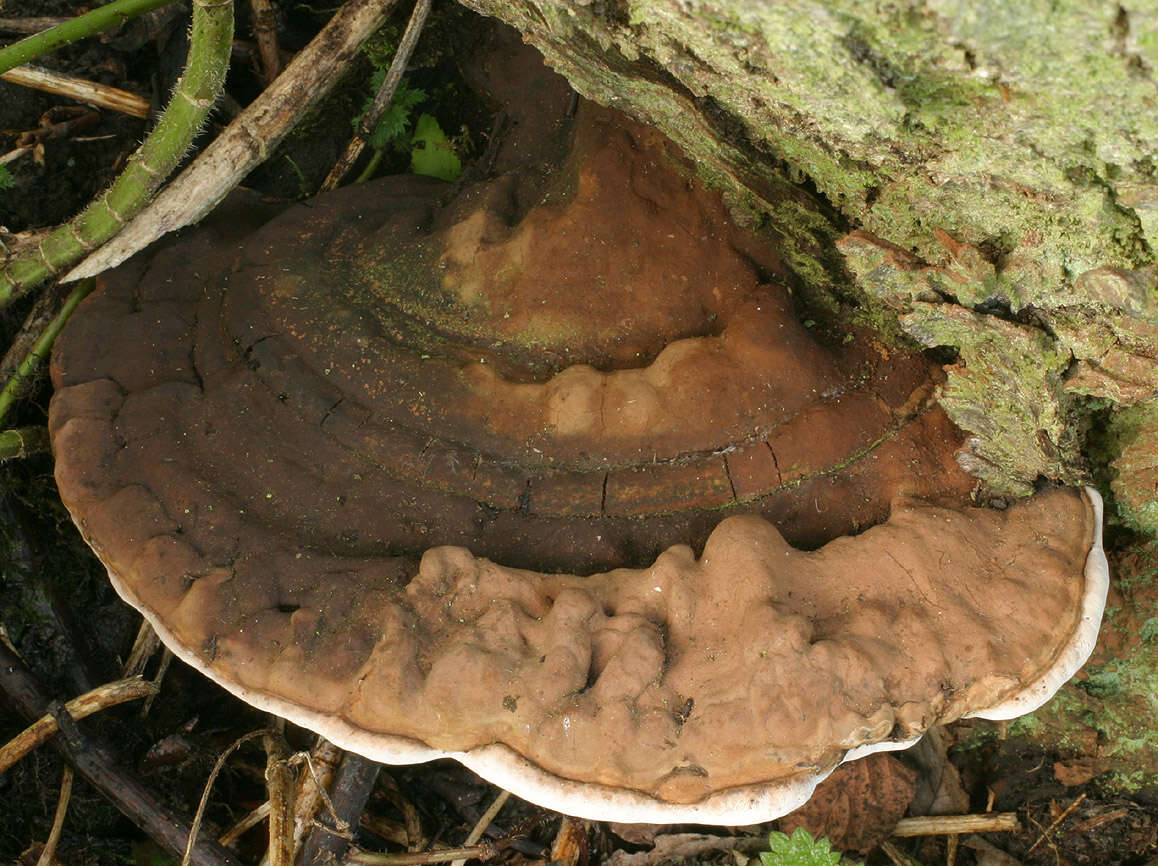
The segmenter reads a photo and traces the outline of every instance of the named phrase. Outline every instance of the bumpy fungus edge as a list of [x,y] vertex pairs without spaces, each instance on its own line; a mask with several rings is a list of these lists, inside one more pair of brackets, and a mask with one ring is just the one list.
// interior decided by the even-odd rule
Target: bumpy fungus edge
[[[840,760],[827,767],[767,783],[741,786],[714,793],[695,803],[668,803],[642,792],[562,778],[539,767],[505,745],[496,743],[464,751],[448,751],[432,748],[410,738],[366,731],[340,718],[321,713],[258,690],[245,688],[206,665],[201,655],[183,644],[161,619],[145,608],[141,612],[175,655],[245,702],[320,734],[341,747],[382,763],[407,764],[449,757],[497,785],[545,808],[592,820],[651,823],[690,823],[744,825],[775,819],[799,807],[810,798],[816,786],[831,774],[837,765],[875,753],[907,749],[921,739],[921,735],[865,743],[846,750]],[[1109,570],[1102,544],[1103,502],[1097,490],[1086,486],[1083,493],[1094,515],[1093,538],[1085,561],[1080,620],[1057,654],[1054,663],[1032,683],[994,705],[963,714],[966,718],[1009,719],[1028,713],[1044,704],[1087,660],[1097,639],[1109,583]],[[140,608],[133,590],[110,568],[108,574],[115,589],[127,603]]]
[[1094,487],[1086,486],[1083,493],[1094,511],[1094,538],[1086,560],[1084,569],[1085,587],[1081,600],[1081,617],[1079,625],[1060,652],[1054,665],[1037,679],[1018,693],[999,703],[965,715],[992,720],[1008,720],[1030,713],[1042,706],[1083,666],[1095,647],[1106,603],[1110,579],[1108,562],[1103,547],[1103,531],[1104,507],[1102,498]]

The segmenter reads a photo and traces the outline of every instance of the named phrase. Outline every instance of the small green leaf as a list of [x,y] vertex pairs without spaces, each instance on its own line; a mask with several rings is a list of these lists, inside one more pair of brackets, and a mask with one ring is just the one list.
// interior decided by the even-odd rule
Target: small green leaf
[[[400,83],[389,105],[368,139],[368,145],[375,150],[382,150],[405,133],[410,121],[411,111],[419,104],[426,100],[427,94],[423,89],[410,87],[404,78]],[[362,119],[373,103],[374,96],[366,98],[362,112],[352,120],[355,130],[361,124]],[[379,69],[375,73],[371,82],[372,91],[376,94],[381,85],[386,73],[386,69]]]
[[763,866],[837,866],[841,859],[841,853],[832,851],[830,843],[826,840],[814,840],[808,831],[799,826],[790,837],[781,832],[775,831],[769,835],[769,851],[760,853]]
[[436,119],[428,114],[421,114],[416,124],[412,139],[411,170],[416,174],[434,177],[447,181],[457,180],[461,173],[461,162]]

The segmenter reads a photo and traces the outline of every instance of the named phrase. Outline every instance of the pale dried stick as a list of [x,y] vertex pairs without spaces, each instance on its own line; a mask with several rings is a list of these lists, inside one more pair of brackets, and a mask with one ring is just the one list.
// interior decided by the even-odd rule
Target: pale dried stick
[[551,846],[548,858],[550,862],[559,866],[575,866],[580,862],[587,862],[587,843],[588,827],[587,822],[567,816],[563,816]]
[[328,787],[331,783],[338,763],[342,755],[341,749],[320,736],[310,753],[303,753],[305,760],[305,768],[299,775],[294,797],[295,807],[293,844],[295,859],[307,833],[312,826],[316,814],[322,807]]
[[52,827],[38,859],[37,866],[51,866],[55,861],[55,853],[63,829],[63,825],[71,795],[74,772],[70,764],[65,764],[63,768],[57,807]]
[[923,866],[919,861],[902,851],[890,842],[886,840],[881,843],[881,850],[895,866]]
[[269,866],[293,866],[294,859],[293,828],[292,816],[293,812],[294,779],[288,763],[288,753],[283,736],[285,721],[277,718],[263,739],[263,744],[267,754],[267,761],[265,773],[268,801],[270,805],[269,822],[269,844],[267,857]]
[[163,235],[198,220],[207,213],[251,170],[265,160],[301,117],[332,88],[355,57],[357,47],[382,24],[396,0],[348,0],[312,42],[301,51],[279,77],[227,127],[209,147],[156,197],[117,237],[90,255],[66,276],[67,281],[95,275],[118,264]]
[[192,853],[204,816],[212,786],[229,756],[247,742],[268,733],[263,729],[250,732],[237,739],[219,755],[213,767],[205,784],[199,804],[193,820],[184,854],[180,866],[189,866]]
[[159,693],[162,682],[170,666],[173,659],[172,651],[163,646],[161,658],[156,672],[153,677],[152,682],[156,687],[156,692],[145,699],[142,704],[139,716],[142,719],[146,718],[150,712],[154,701]]
[[35,34],[71,21],[73,18],[41,16],[37,17],[0,18],[0,32],[20,34]]
[[1016,813],[999,813],[993,814],[926,816],[900,819],[891,834],[896,837],[910,837],[932,835],[948,835],[978,832],[1014,832],[1020,830],[1021,826]]
[[229,846],[250,829],[265,820],[270,815],[270,804],[267,800],[238,821],[217,839],[220,845]]
[[91,105],[144,119],[149,116],[150,105],[148,100],[124,90],[90,81],[60,74],[39,67],[24,65],[0,74],[0,78],[8,82],[40,90]]
[[0,156],[0,164],[5,164],[13,161],[24,155],[33,152],[33,146],[24,146],[22,147],[18,147]]
[[1032,853],[1048,836],[1054,829],[1073,813],[1086,798],[1087,794],[1082,793],[1044,830],[1036,841],[1026,850],[1026,855]]
[[327,191],[335,188],[356,161],[392,100],[420,35],[426,18],[431,6],[431,0],[416,0],[414,8],[383,82],[371,106],[365,113],[343,156],[337,161],[321,185],[320,191]]
[[[69,715],[75,719],[81,719],[110,706],[151,695],[155,690],[155,685],[137,678],[130,678],[105,684],[70,701],[64,705]],[[31,751],[46,741],[58,731],[58,723],[52,715],[46,714],[0,748],[0,773],[4,772]]]
[[[502,789],[496,798],[480,817],[473,828],[464,841],[463,847],[469,847],[475,845],[493,820],[498,814],[511,796],[509,791]],[[456,859],[451,866],[465,866],[466,859]]]
[[417,853],[384,854],[361,851],[351,851],[346,857],[346,862],[371,866],[419,866],[463,859],[489,860],[498,853],[497,847],[485,840],[482,844],[474,846]]
[[142,619],[128,657],[122,666],[122,675],[127,676],[138,676],[142,675],[148,660],[160,645],[160,640],[148,620]]

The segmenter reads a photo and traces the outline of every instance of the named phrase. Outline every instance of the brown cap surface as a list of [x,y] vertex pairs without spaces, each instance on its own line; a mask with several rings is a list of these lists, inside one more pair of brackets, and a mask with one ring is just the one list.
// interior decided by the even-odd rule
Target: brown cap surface
[[451,197],[444,186],[414,177],[349,188],[288,212],[233,249],[208,230],[110,276],[57,343],[51,425],[62,497],[124,597],[145,614],[179,655],[236,693],[374,758],[409,761],[450,753],[527,798],[591,817],[757,821],[792,807],[850,750],[909,740],[931,725],[1010,700],[1055,667],[1082,623],[1086,560],[1098,530],[1093,506],[1077,492],[1053,491],[1002,512],[963,507],[970,483],[952,460],[960,437],[931,400],[937,370],[919,356],[881,346],[865,333],[817,334],[797,321],[774,254],[736,229],[717,198],[694,185],[669,143],[608,113],[585,108],[569,134],[568,158],[553,175],[510,172]]

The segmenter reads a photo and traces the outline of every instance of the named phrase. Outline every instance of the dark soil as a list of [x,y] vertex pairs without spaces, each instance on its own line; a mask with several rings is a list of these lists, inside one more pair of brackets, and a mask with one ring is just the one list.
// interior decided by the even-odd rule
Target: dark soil
[[[1023,830],[986,836],[989,842],[1026,864],[1154,864],[1158,851],[1158,803],[1153,660],[1158,633],[1155,605],[1158,547],[1122,535],[1117,540],[1115,606],[1126,617],[1104,628],[1102,648],[1079,685],[1066,687],[1062,710],[1040,716],[1040,725],[1005,728],[978,722],[957,726],[951,757],[961,774],[965,809],[1017,812]],[[25,659],[46,694],[63,701],[117,677],[138,629],[139,616],[120,602],[58,500],[48,454],[0,464],[0,635]],[[137,773],[165,804],[184,817],[192,816],[214,760],[238,737],[268,725],[268,719],[175,662],[146,718],[136,703],[105,711],[80,724],[82,732],[105,743],[119,765]],[[0,192],[0,224],[10,233],[52,226],[70,217],[113,178],[147,129],[144,122],[104,112],[77,137],[47,141],[42,153],[13,161],[11,186]],[[451,761],[382,769],[358,839],[364,847],[384,850],[399,837],[410,807],[428,841],[458,846],[497,791]],[[185,20],[160,11],[111,35],[61,50],[42,64],[158,99],[168,93],[181,58]],[[310,195],[345,142],[367,94],[372,64],[366,60],[362,75],[329,100],[247,184],[268,195],[292,200]],[[428,107],[478,157],[494,120],[458,76],[450,45],[465,45],[482,24],[457,7],[441,4],[422,42],[411,83],[432,95]],[[58,752],[45,745],[0,776],[0,862],[33,862],[52,825],[63,767]],[[67,864],[175,863],[179,861],[147,840],[134,824],[85,783],[77,781],[55,861]],[[256,740],[231,759],[213,789],[203,832],[221,831],[265,801],[265,758]],[[743,857],[725,852],[734,833],[716,828],[625,828],[596,824],[581,828],[587,847],[569,861],[595,862],[649,850],[655,836],[689,829],[721,837],[717,853],[699,853],[689,859],[743,864]],[[498,857],[506,862],[546,861],[560,818],[522,802],[509,804],[496,821],[494,834],[518,840]],[[33,129],[62,100],[0,82],[0,126],[8,149],[18,133]],[[295,6],[279,23],[284,49],[297,50],[326,16]],[[12,0],[3,9],[4,16],[69,15],[82,11],[67,0]],[[9,426],[44,424],[49,393],[43,384],[8,419]],[[939,836],[900,845],[923,864],[946,862],[945,840]],[[229,95],[242,105],[259,90],[255,75],[241,66],[230,75]],[[266,847],[264,823],[257,825],[236,846],[242,862],[257,863]],[[7,348],[31,302],[0,312],[0,344]],[[18,733],[28,722],[0,699],[0,744]],[[960,864],[1000,862],[965,838],[956,857]],[[402,148],[386,154],[383,172],[406,171],[409,155]],[[309,748],[310,735],[292,728],[285,733],[291,749]],[[772,825],[743,830],[757,839],[740,848],[755,852]],[[869,823],[876,803],[868,798],[857,821]],[[392,21],[384,38],[396,38],[403,21]],[[1138,658],[1149,659],[1149,671],[1136,669]],[[921,776],[930,765],[911,760]],[[889,862],[878,850],[868,861]]]

